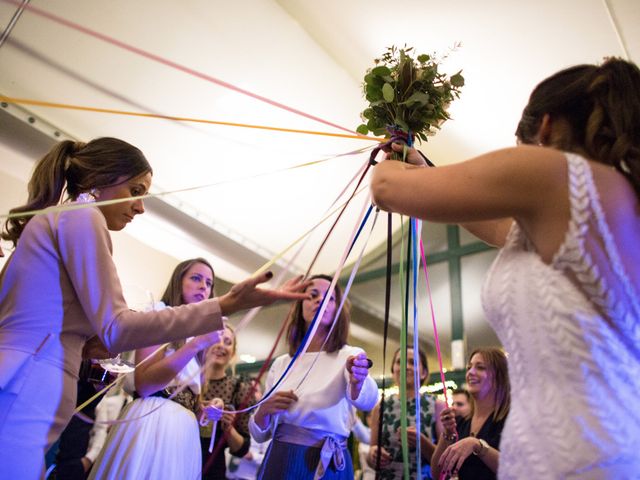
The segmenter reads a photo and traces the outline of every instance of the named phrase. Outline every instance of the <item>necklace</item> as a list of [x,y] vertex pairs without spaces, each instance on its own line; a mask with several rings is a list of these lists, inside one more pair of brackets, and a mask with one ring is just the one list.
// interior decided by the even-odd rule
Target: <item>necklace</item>
[[[491,414],[490,412],[488,415],[480,416],[474,416],[471,421],[470,428],[470,436],[472,437],[476,437],[479,433],[479,432],[486,421]],[[476,428],[474,428],[474,423],[475,425]]]

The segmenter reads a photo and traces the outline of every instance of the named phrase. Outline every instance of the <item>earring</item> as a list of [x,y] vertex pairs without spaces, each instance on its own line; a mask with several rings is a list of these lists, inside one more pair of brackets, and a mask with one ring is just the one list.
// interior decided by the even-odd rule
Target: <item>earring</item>
[[95,202],[99,197],[100,193],[98,189],[93,188],[88,192],[83,192],[79,194],[76,200],[77,201],[81,203],[86,203]]

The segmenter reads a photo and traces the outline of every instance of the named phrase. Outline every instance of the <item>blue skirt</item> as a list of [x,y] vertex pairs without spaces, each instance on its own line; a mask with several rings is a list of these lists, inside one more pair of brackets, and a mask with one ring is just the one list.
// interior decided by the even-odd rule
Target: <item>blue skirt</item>
[[[257,476],[258,480],[313,480],[320,458],[320,448],[301,445],[273,440],[266,454]],[[348,449],[343,449],[345,461],[345,468],[341,471],[337,470],[332,460],[322,480],[354,480],[353,463]]]

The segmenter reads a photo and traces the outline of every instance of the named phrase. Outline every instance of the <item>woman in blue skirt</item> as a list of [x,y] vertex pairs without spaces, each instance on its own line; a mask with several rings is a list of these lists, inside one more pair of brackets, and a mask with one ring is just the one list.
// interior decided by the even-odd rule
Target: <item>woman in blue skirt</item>
[[[258,408],[249,425],[252,436],[258,443],[274,438],[257,477],[263,480],[303,479],[353,479],[353,465],[345,443],[352,428],[351,411],[353,407],[367,412],[377,404],[378,390],[375,382],[368,374],[369,361],[364,350],[346,344],[350,319],[348,308],[343,308],[331,329],[337,307],[341,303],[342,293],[337,284],[328,301],[327,307],[306,353],[300,356],[276,393]],[[302,341],[328,290],[332,279],[324,275],[316,275],[307,289],[311,299],[297,302],[290,317],[287,335],[289,353],[274,360],[267,377],[266,386],[267,392],[285,370]]]

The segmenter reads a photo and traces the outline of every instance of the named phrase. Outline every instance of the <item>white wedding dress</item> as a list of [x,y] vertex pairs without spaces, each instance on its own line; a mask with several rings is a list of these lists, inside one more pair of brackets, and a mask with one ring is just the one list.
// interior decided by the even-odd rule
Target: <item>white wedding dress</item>
[[[138,398],[126,406],[119,418],[123,423],[112,425],[105,443],[90,473],[89,480],[143,480],[170,479],[199,480],[202,475],[202,458],[198,422],[194,413],[176,401],[154,396]],[[186,385],[196,394],[200,394],[200,363],[193,357],[166,387],[180,387]],[[164,349],[164,356],[169,356],[174,352],[173,345]]]
[[499,479],[640,479],[640,289],[629,281],[607,224],[588,162],[578,155],[566,154],[568,164],[571,219],[564,242],[550,264],[543,262],[520,228],[514,224],[507,241],[491,268],[483,289],[483,303],[490,322],[508,353],[512,397],[511,410],[502,435],[498,475]]

